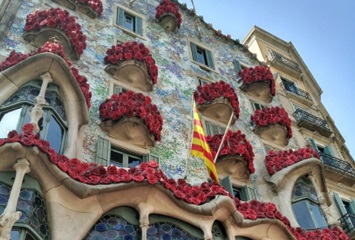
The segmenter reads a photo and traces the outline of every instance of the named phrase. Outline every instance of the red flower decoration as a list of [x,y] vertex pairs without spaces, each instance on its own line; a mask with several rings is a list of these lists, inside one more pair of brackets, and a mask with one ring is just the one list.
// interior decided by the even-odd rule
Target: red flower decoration
[[[229,130],[226,135],[223,145],[219,154],[219,156],[233,156],[238,155],[242,156],[244,160],[248,163],[248,167],[251,174],[255,172],[254,163],[253,165],[254,158],[254,154],[252,146],[246,138],[245,134],[242,134],[240,130],[233,132]],[[207,136],[206,139],[210,147],[213,157],[215,157],[222,140],[224,134],[217,134],[213,136]]]
[[34,31],[38,30],[42,27],[46,26],[52,28],[57,28],[63,30],[72,43],[74,51],[78,53],[78,54],[82,54],[84,49],[86,48],[86,36],[82,33],[80,25],[76,22],[74,17],[70,16],[68,11],[57,8],[52,8],[50,9],[41,11],[37,10],[33,13],[29,14],[26,19],[26,23],[24,29],[26,31]]
[[268,67],[262,66],[257,66],[253,68],[243,68],[238,74],[242,81],[242,85],[246,85],[259,81],[268,81],[270,86],[270,91],[273,97],[274,95],[275,97],[275,82],[273,76],[271,72]]
[[273,150],[269,151],[265,159],[265,164],[268,171],[270,175],[272,175],[278,171],[282,169],[292,165],[305,159],[311,158],[312,157],[316,158],[320,158],[317,152],[308,146],[307,148],[302,148],[298,150],[292,150],[280,151],[276,152]]
[[132,42],[127,42],[122,44],[118,44],[112,47],[106,51],[107,56],[105,56],[104,61],[107,65],[107,63],[115,65],[122,61],[131,60],[136,60],[142,62],[146,65],[148,72],[153,84],[157,84],[158,72],[158,68],[155,63],[155,61],[150,53],[149,49],[145,47],[144,43],[139,43],[134,41]]
[[4,61],[0,63],[0,71],[2,71],[28,58],[32,56],[34,56],[38,54],[48,52],[59,55],[59,56],[63,58],[70,68],[86,100],[86,103],[87,105],[89,109],[91,104],[90,102],[92,94],[89,89],[91,88],[87,82],[87,78],[79,74],[78,70],[74,67],[73,67],[71,62],[67,59],[65,58],[63,49],[62,45],[56,42],[52,43],[53,42],[47,42],[42,46],[35,52],[28,54],[23,54],[12,51],[8,57]]
[[292,137],[291,120],[288,116],[288,115],[284,108],[276,107],[271,107],[269,108],[265,108],[260,110],[256,110],[254,114],[251,117],[252,122],[254,123],[256,127],[262,127],[271,125],[275,124],[279,124],[285,126],[287,129],[287,138],[289,139]]
[[118,94],[112,95],[110,99],[107,99],[99,106],[100,116],[103,121],[110,119],[115,120],[119,120],[123,117],[132,117],[134,116],[142,118],[150,131],[155,137],[158,142],[162,139],[160,134],[162,129],[163,121],[159,111],[156,105],[151,104],[151,98],[140,93],[135,93],[131,91],[128,91],[124,93],[122,92]]
[[76,0],[77,3],[81,3],[89,6],[100,15],[102,14],[103,9],[103,5],[101,1],[99,0]]
[[238,97],[235,92],[231,85],[223,81],[218,81],[220,82],[211,83],[209,84],[199,85],[194,93],[194,98],[197,104],[201,105],[207,103],[208,103],[218,98],[222,97],[229,100],[230,103],[234,109],[234,112],[238,120],[240,111]]
[[156,13],[155,18],[159,20],[163,15],[168,13],[173,14],[176,18],[178,22],[178,28],[180,28],[182,21],[182,17],[179,11],[178,3],[177,5],[176,3],[169,1],[171,0],[163,0],[157,7],[156,9]]

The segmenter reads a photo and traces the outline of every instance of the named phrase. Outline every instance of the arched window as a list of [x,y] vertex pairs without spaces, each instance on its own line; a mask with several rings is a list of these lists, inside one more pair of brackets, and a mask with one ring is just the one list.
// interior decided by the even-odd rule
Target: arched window
[[[8,133],[12,130],[16,130],[21,133],[21,127],[26,123],[30,122],[30,110],[34,105],[35,98],[39,95],[41,87],[41,81],[37,80],[34,80],[23,86],[4,103],[0,108],[0,138],[6,138]],[[61,100],[58,88],[55,84],[48,84],[45,95],[45,99],[49,106],[43,106],[43,115],[38,124],[40,128],[40,138],[49,141],[52,148],[58,152],[62,152],[64,148],[64,141],[66,133],[66,119],[64,107]]]
[[[40,192],[40,186],[36,180],[29,176],[25,176],[22,187],[17,204],[16,211],[21,211],[22,213],[21,217],[14,225],[11,232],[11,240],[45,240],[50,238],[50,235],[48,225],[47,214],[44,200]],[[14,172],[0,172],[0,215],[2,214],[8,202],[10,196],[11,188],[15,174]]]
[[176,240],[180,239],[189,240],[195,240],[204,239],[202,230],[190,224],[180,220],[172,217],[154,214],[149,215],[149,221],[150,225],[147,231],[147,239],[153,239]]
[[309,179],[305,177],[300,177],[297,181],[293,189],[292,194],[292,206],[293,212],[300,226],[305,229],[318,229],[327,227],[327,223],[319,204],[317,196],[316,191],[312,183]]
[[113,239],[136,240],[141,239],[141,230],[139,226],[139,215],[137,211],[131,208],[127,207],[119,207],[112,210],[107,213],[101,218],[95,224],[84,239],[86,240]]

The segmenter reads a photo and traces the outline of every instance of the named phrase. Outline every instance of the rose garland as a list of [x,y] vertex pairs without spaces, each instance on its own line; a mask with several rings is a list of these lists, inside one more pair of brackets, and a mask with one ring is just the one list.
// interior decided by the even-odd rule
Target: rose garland
[[275,82],[273,76],[271,72],[268,67],[262,66],[258,66],[254,67],[248,68],[243,68],[240,72],[239,70],[238,76],[241,78],[243,85],[247,85],[258,81],[267,81],[269,82],[270,90],[272,96],[275,96]]
[[199,85],[194,93],[194,98],[197,104],[201,105],[207,103],[207,104],[216,99],[222,97],[229,100],[230,103],[234,109],[234,112],[238,120],[240,111],[238,97],[231,85],[223,81],[218,81],[220,82],[211,83],[209,84]]
[[276,152],[273,150],[269,151],[265,159],[265,161],[266,167],[270,175],[272,175],[277,172],[285,168],[303,160],[306,159],[313,157],[318,159],[320,158],[317,152],[308,146],[307,148],[302,148],[298,150],[292,150],[280,151]]
[[77,3],[80,3],[85,4],[89,6],[100,15],[102,14],[103,9],[103,5],[101,1],[99,0],[76,0]]
[[29,14],[26,19],[26,23],[24,29],[26,31],[34,31],[38,30],[42,27],[46,26],[52,28],[58,28],[64,31],[69,39],[73,46],[74,51],[79,54],[82,54],[84,49],[86,48],[86,37],[81,30],[81,26],[76,22],[74,17],[69,15],[68,11],[57,8],[52,8],[50,9],[41,11],[37,10],[33,13]]
[[156,11],[156,13],[155,18],[159,20],[164,14],[169,13],[173,14],[177,19],[178,21],[178,28],[180,28],[182,21],[182,17],[179,11],[179,8],[177,4],[168,0],[164,0],[157,6]]
[[47,42],[35,52],[28,54],[16,53],[18,52],[12,51],[10,54],[4,61],[0,63],[0,72],[26,59],[32,56],[34,56],[38,54],[48,52],[59,55],[59,56],[63,58],[70,68],[76,80],[79,85],[82,92],[83,93],[86,100],[87,107],[90,108],[91,104],[90,102],[92,94],[89,89],[90,89],[90,85],[87,82],[87,78],[79,74],[78,70],[74,67],[72,65],[70,61],[65,58],[63,49],[61,45],[62,44],[56,43]]
[[[250,173],[255,173],[254,163],[253,165],[254,159],[254,154],[252,146],[246,138],[245,134],[242,134],[240,130],[233,132],[229,130],[226,135],[223,145],[219,154],[219,156],[231,156],[240,155],[247,162]],[[213,136],[207,136],[206,139],[210,147],[213,157],[215,157],[222,140],[224,134],[216,134]]]
[[321,230],[309,231],[305,231],[301,228],[292,228],[288,219],[279,212],[274,203],[263,203],[256,200],[252,200],[248,202],[243,202],[230,194],[222,187],[216,183],[203,182],[200,186],[192,186],[187,183],[185,179],[180,179],[176,181],[172,178],[168,178],[158,167],[158,163],[151,161],[143,163],[136,167],[132,167],[127,170],[123,168],[118,168],[115,166],[104,167],[95,163],[91,163],[83,162],[76,158],[68,159],[65,155],[59,154],[51,147],[48,141],[39,139],[39,134],[34,133],[34,125],[29,123],[22,126],[22,133],[18,134],[15,130],[9,132],[7,139],[0,139],[0,147],[8,143],[18,142],[25,146],[36,146],[41,151],[47,155],[50,161],[58,167],[61,171],[65,172],[72,178],[82,183],[95,185],[100,184],[122,183],[137,182],[137,183],[145,181],[152,185],[159,184],[174,194],[175,197],[191,204],[200,205],[205,203],[213,199],[218,195],[224,195],[233,199],[236,209],[243,214],[244,218],[252,220],[268,218],[280,220],[298,240],[314,239],[318,235],[318,239],[327,240],[347,240],[349,239],[343,230],[337,227],[330,229],[326,228]]
[[142,62],[146,65],[148,72],[153,84],[157,84],[158,72],[158,68],[148,48],[146,48],[144,44],[133,41],[134,42],[127,42],[122,44],[118,44],[112,47],[106,51],[107,56],[105,56],[104,61],[107,65],[107,63],[115,65],[122,61],[131,60],[136,60]]
[[252,116],[251,117],[251,121],[258,127],[262,127],[272,125],[277,123],[282,125],[286,127],[287,129],[287,138],[289,139],[292,137],[291,120],[288,116],[288,115],[284,108],[281,108],[277,106],[275,107],[265,108],[260,110],[256,110]]
[[115,120],[119,120],[123,117],[139,117],[144,120],[144,121],[151,133],[155,136],[156,140],[161,141],[161,133],[163,121],[157,106],[151,103],[151,98],[140,93],[135,93],[131,91],[124,92],[126,93],[121,92],[117,94],[112,95],[110,99],[106,99],[99,107],[100,116],[103,121],[110,119]]

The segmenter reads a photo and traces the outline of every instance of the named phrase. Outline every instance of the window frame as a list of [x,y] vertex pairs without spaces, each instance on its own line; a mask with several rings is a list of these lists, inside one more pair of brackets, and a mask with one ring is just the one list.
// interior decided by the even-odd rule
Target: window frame
[[[207,137],[208,135],[212,136],[216,134],[221,134],[223,135],[225,133],[226,129],[227,126],[221,123],[214,121],[213,120],[208,118],[205,116],[201,116],[202,120],[202,124],[206,135]],[[212,134],[209,134],[211,127],[217,127],[218,129],[218,133],[215,133],[213,129],[212,130]],[[209,126],[209,125],[213,125],[214,126]]]
[[[211,48],[209,48],[202,44],[196,41],[189,39],[188,42],[188,44],[190,56],[191,61],[196,64],[201,68],[208,71],[212,71],[216,72],[216,63],[214,54]],[[205,61],[205,63],[198,61],[197,50],[198,49],[203,50]]]
[[[136,146],[132,146],[120,140],[104,137],[99,135],[97,140],[95,162],[98,164],[102,164],[102,165],[107,167],[111,165],[110,160],[111,162],[111,153],[113,149],[123,154],[125,154],[135,156],[142,156],[142,162],[138,163],[146,162],[150,160],[154,160],[160,164],[160,160],[159,156],[152,154],[146,149],[142,149]],[[123,166],[123,168],[127,168],[128,166],[127,167]]]
[[[114,26],[119,28],[124,32],[134,37],[138,37],[144,39],[145,39],[145,17],[142,15],[130,9],[119,4],[114,5],[115,9],[115,13],[113,21]],[[125,26],[125,22],[124,17],[125,19],[126,14],[132,16],[130,17],[134,17],[134,25],[133,29],[130,29]]]
[[[50,121],[52,116],[56,122],[59,126],[62,132],[62,137],[60,145],[60,149],[55,149],[58,153],[62,153],[66,147],[68,131],[67,121],[60,116],[56,110],[56,108],[50,105],[47,105],[42,108],[43,111],[42,122],[43,129],[38,133],[42,136],[40,138],[47,141],[48,137],[49,129],[54,122]],[[30,122],[31,118],[29,116],[30,112],[30,108],[35,105],[34,100],[32,102],[28,100],[20,100],[13,103],[7,104],[7,100],[13,97],[17,92],[16,90],[0,107],[0,123],[3,117],[8,113],[20,109],[20,115],[17,121],[16,128],[9,131],[14,130],[21,134],[23,125]],[[48,84],[46,92],[56,92],[64,108],[63,100],[57,85],[53,84]],[[24,87],[31,86],[35,89],[38,89],[38,92],[40,92],[42,82],[38,87],[36,83],[37,80],[33,80],[21,86],[18,90]],[[65,109],[62,110],[66,113]],[[66,115],[63,116],[66,118]]]
[[[328,224],[326,216],[322,208],[321,207],[321,202],[320,204],[318,200],[313,199],[309,196],[303,196],[295,198],[293,194],[294,189],[296,185],[299,181],[303,182],[303,184],[307,184],[308,185],[310,183],[314,190],[315,191],[316,191],[316,187],[313,182],[309,180],[306,176],[301,176],[295,183],[292,190],[291,197],[291,206],[293,214],[295,218],[295,219],[302,228],[311,230],[314,229],[321,229],[325,227],[328,227]],[[316,228],[307,228],[303,226],[298,222],[297,213],[294,208],[294,205],[298,204],[303,202],[306,204],[306,210],[308,210],[310,216],[313,224]],[[322,224],[314,212],[312,207],[310,206],[316,206],[319,212],[322,216],[325,224],[325,226],[321,226],[320,224]]]

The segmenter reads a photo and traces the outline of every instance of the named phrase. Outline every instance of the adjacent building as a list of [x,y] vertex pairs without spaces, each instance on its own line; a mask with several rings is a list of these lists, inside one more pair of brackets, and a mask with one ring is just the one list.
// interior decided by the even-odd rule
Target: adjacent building
[[[167,0],[126,1],[122,0],[52,0],[12,1],[0,1],[0,214],[0,239],[238,239],[355,239],[353,235],[355,220],[355,174],[352,158],[341,135],[320,100],[321,89],[293,45],[255,26],[241,43],[215,29],[183,4]],[[195,101],[206,137],[219,177],[219,183],[211,180],[203,158],[190,156],[191,144],[199,139],[193,133],[194,123],[193,110]],[[201,154],[207,155],[206,148],[201,146]]]

